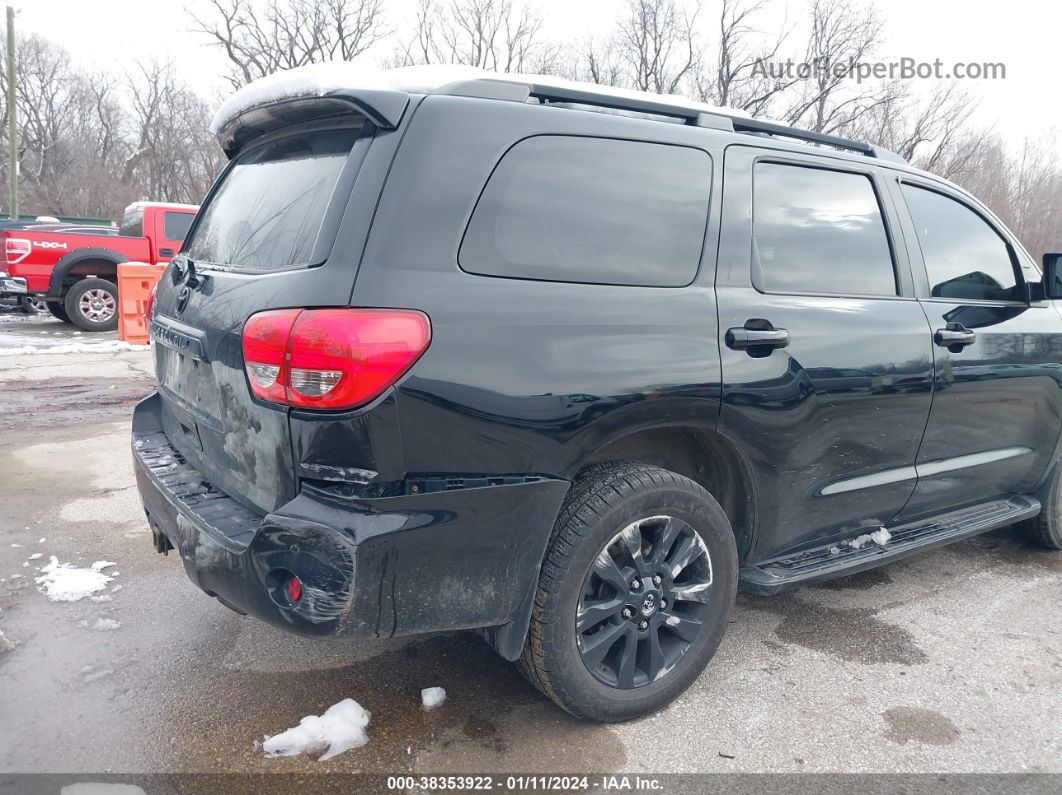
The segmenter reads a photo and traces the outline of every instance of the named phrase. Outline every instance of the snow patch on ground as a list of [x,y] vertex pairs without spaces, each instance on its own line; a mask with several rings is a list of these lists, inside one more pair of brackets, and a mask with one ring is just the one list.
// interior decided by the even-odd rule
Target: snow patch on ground
[[17,347],[0,347],[0,356],[12,356],[38,354],[98,353],[110,353],[138,349],[143,346],[135,346],[128,342],[116,340],[103,340],[95,342],[78,342],[55,345],[25,345]]
[[60,795],[146,795],[143,789],[136,785],[121,783],[97,782],[80,782],[64,786],[60,789]]
[[0,631],[0,653],[4,653],[12,651],[15,649],[15,643],[6,637],[2,631]]
[[422,689],[421,694],[423,708],[427,711],[432,710],[442,705],[446,699],[446,692],[444,688],[440,687],[431,687]]
[[120,622],[113,619],[105,618],[99,618],[94,626],[94,629],[103,631],[116,630],[120,628]]
[[117,565],[115,562],[97,561],[88,568],[78,568],[69,563],[60,564],[55,556],[50,556],[50,563],[41,569],[41,576],[35,578],[39,590],[47,595],[50,601],[75,602],[105,588],[112,578],[102,570]]
[[261,746],[267,757],[293,756],[302,753],[314,754],[324,752],[317,761],[324,761],[353,748],[361,747],[367,744],[368,740],[365,730],[372,715],[353,699],[347,698],[328,708],[321,716],[311,715],[303,718],[298,725],[274,736],[266,736]]

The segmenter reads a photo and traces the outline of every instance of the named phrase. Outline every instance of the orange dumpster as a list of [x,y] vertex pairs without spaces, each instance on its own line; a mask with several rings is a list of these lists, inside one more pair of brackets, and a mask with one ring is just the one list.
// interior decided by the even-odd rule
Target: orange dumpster
[[152,290],[162,275],[166,267],[165,263],[155,265],[139,262],[127,262],[117,266],[119,300],[118,339],[134,344],[149,344],[149,334],[146,321],[147,302]]

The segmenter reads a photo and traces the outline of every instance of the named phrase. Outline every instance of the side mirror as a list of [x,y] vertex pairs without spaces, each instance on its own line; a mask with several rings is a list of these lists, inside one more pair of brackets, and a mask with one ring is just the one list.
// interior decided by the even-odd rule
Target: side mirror
[[1062,299],[1062,253],[1056,252],[1054,253],[1044,253],[1042,262],[1043,278],[1042,284],[1044,297],[1048,299]]

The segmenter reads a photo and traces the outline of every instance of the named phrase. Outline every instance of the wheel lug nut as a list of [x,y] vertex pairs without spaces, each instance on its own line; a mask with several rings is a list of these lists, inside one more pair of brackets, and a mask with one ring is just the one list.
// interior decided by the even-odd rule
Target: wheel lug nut
[[635,579],[630,582],[630,588],[633,590],[639,590],[641,586],[641,582],[639,580]]
[[648,621],[642,620],[638,625],[640,630],[644,630],[648,628]]
[[658,586],[661,584],[662,580],[661,576],[656,574],[653,578],[653,583]]
[[634,611],[629,607],[623,608],[622,614],[625,619],[630,619],[634,616]]

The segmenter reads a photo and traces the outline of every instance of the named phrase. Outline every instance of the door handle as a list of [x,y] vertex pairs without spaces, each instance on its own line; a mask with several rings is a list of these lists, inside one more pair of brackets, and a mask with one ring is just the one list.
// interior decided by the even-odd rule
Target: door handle
[[162,248],[158,251],[160,256],[167,256],[172,257],[174,253],[173,248]]
[[762,355],[768,355],[770,351],[788,346],[790,339],[788,331],[784,329],[774,328],[769,321],[758,319],[750,319],[741,327],[731,328],[726,331],[724,342],[732,350],[744,350],[755,356],[756,352]]
[[936,345],[947,348],[951,353],[960,353],[965,347],[974,343],[976,339],[975,332],[964,327],[961,323],[949,322],[945,328],[936,330],[934,334],[934,341]]

